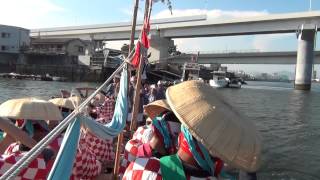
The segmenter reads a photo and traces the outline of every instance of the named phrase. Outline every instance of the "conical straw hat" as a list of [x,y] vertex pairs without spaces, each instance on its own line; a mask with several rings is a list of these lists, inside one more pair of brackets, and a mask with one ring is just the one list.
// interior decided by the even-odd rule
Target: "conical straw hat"
[[70,99],[72,101],[75,106],[76,107],[77,107],[82,103],[82,99],[78,96],[72,96],[67,99]]
[[80,103],[80,98],[76,96],[72,96],[74,97],[64,98],[58,98],[50,99],[49,102],[51,102],[57,106],[58,106],[72,110],[74,110]]
[[167,101],[172,110],[181,122],[187,127],[194,137],[204,145],[212,155],[220,158],[231,166],[250,172],[256,171],[260,165],[261,139],[253,123],[241,117],[239,113],[222,99],[213,88],[199,81],[188,81],[177,85],[169,87],[166,92]]
[[61,120],[63,119],[61,113],[58,108],[57,106],[52,103],[47,101],[34,98],[26,98],[22,99],[15,99],[9,100],[5,102],[0,105],[0,117],[4,117],[16,119],[20,119],[39,120]]
[[171,109],[166,100],[162,99],[164,100],[158,100],[148,104],[149,105],[144,106],[144,109],[148,116],[152,119],[153,119],[161,113],[165,111],[171,111]]

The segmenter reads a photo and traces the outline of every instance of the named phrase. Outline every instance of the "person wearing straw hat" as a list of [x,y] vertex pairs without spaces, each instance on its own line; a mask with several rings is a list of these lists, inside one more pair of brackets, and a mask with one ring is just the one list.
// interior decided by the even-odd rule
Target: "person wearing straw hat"
[[180,131],[180,124],[178,120],[170,110],[170,108],[165,100],[159,100],[145,106],[144,109],[147,115],[153,119],[150,126],[139,127],[132,139],[128,141],[125,147],[124,159],[122,162],[120,169],[120,175],[123,175],[129,163],[134,161],[138,157],[150,157],[152,156],[161,157],[165,155],[172,154],[176,152],[176,142],[178,135]]
[[[33,98],[28,98],[24,99],[16,99],[10,100],[0,105],[0,117],[4,117],[8,118],[17,119],[17,125],[19,126],[37,141],[39,141],[47,134],[49,129],[43,119],[50,121],[55,121],[59,122],[63,119],[58,107],[50,102]],[[52,167],[56,155],[60,148],[63,137],[63,135],[61,135],[54,139],[43,153],[34,159],[25,170],[21,171],[18,177],[24,179],[46,179]],[[96,160],[96,156],[85,146],[79,146],[77,150],[76,158],[72,174],[71,179],[90,179],[98,176],[101,172],[101,163]],[[0,159],[0,175],[7,170],[21,158],[29,149],[24,146],[22,146],[18,143],[14,143],[9,146],[5,153]]]
[[176,154],[158,159],[154,157],[150,158],[138,158],[128,166],[123,179],[170,179],[173,177],[176,179],[213,179],[218,175],[216,163],[214,157],[218,157],[232,167],[248,172],[255,172],[259,168],[261,151],[261,141],[260,136],[253,123],[245,119],[231,106],[221,98],[215,90],[206,84],[199,81],[188,81],[168,88],[166,92],[167,101],[170,107],[182,124],[179,139],[179,148]]
[[[75,179],[86,178],[90,178],[95,176],[101,172],[101,165],[110,161],[114,155],[112,147],[112,141],[107,141],[99,138],[94,135],[90,132],[83,129],[81,132],[79,143],[75,160],[73,168],[72,177],[70,178]],[[63,114],[64,118],[70,114],[80,103],[80,99],[77,97],[72,97],[68,98],[59,98],[48,100],[53,103],[60,108],[62,114]],[[86,171],[82,170],[84,169],[89,169]],[[99,169],[93,169],[97,167]],[[93,174],[90,174],[92,170]],[[100,163],[97,163],[98,160]]]
[[[50,102],[33,98],[25,98],[23,99],[15,99],[9,100],[0,105],[0,117],[4,118],[8,118],[16,120],[16,125],[19,127],[35,140],[40,141],[47,133],[49,129],[44,119],[52,121],[58,121],[63,119],[59,110],[55,105]],[[60,146],[59,143],[62,139],[57,138],[47,147],[48,148],[32,161],[18,176],[18,178],[25,179],[45,179],[48,174],[49,173],[53,163],[55,154],[58,152]],[[18,142],[17,143],[13,143],[9,146],[4,154],[0,156],[0,175],[1,175],[20,159],[31,147],[29,145],[28,147]]]

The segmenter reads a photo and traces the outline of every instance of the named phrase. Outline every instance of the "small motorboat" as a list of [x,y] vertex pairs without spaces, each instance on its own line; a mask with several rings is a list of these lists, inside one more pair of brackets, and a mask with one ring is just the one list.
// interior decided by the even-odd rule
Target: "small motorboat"
[[215,88],[223,88],[227,86],[229,81],[229,80],[226,76],[226,72],[222,71],[213,71],[212,74],[213,74],[213,78],[210,80],[209,81],[209,85]]
[[228,84],[228,79],[226,77],[222,76],[213,76],[213,79],[209,80],[209,85],[215,88],[223,88],[227,86]]

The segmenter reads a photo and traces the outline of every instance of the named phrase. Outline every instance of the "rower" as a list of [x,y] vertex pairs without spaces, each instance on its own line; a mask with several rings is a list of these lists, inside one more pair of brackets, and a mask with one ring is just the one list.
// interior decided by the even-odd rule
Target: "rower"
[[125,147],[124,159],[123,160],[120,167],[120,178],[131,161],[132,163],[136,158],[141,157],[150,157],[154,156],[159,157],[176,153],[177,142],[177,138],[180,131],[180,123],[173,113],[172,113],[170,108],[166,101],[167,100],[158,100],[145,106],[144,109],[145,113],[149,116],[148,120],[152,118],[151,125],[146,125],[138,128],[138,129],[134,134],[132,139],[128,141]]
[[188,81],[168,88],[166,92],[167,103],[183,125],[181,127],[181,132],[179,136],[179,148],[177,153],[159,159],[155,157],[145,158],[138,158],[128,166],[123,179],[127,180],[132,179],[173,179],[191,179],[195,178],[200,179],[213,179],[220,178],[220,165],[216,161],[216,157],[227,163],[231,166],[247,172],[256,172],[260,165],[261,143],[260,137],[253,123],[245,119],[226,102],[222,99],[214,89],[207,85],[198,81]]
[[[17,126],[28,135],[27,136],[33,139],[38,143],[49,131],[48,126],[44,120],[53,121],[57,121],[62,120],[61,114],[56,106],[50,102],[33,98],[26,98],[22,99],[15,99],[9,100],[0,105],[0,117],[9,118],[16,122]],[[55,156],[59,149],[60,145],[59,143],[62,139],[58,137],[50,143],[46,150],[45,150],[28,165],[17,177],[21,179],[45,179],[49,173],[53,164]],[[24,144],[25,140],[20,143],[19,141],[26,138],[26,137],[21,136],[18,142],[13,143],[8,147],[3,155],[0,155],[0,176],[5,172],[27,153],[27,151],[35,145],[31,146],[25,143]],[[7,131],[8,134],[13,137],[12,131]]]

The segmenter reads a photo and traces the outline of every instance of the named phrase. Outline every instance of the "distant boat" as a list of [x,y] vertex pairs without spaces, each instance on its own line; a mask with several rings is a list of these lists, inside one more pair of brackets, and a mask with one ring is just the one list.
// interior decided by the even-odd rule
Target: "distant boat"
[[62,77],[53,76],[52,79],[54,81],[66,81],[67,79],[68,78]]
[[228,84],[229,79],[226,77],[226,73],[223,71],[214,71],[212,72],[213,74],[213,78],[209,80],[209,85],[215,88],[223,88],[227,86]]
[[234,79],[230,81],[229,80],[227,87],[232,88],[241,88],[242,84],[242,82],[238,79]]
[[228,85],[228,81],[227,81],[226,77],[220,76],[214,76],[213,79],[209,80],[209,85],[215,88],[223,88],[227,86]]
[[44,81],[53,81],[52,75],[51,77],[49,74],[44,75],[46,76],[41,76],[41,80]]

